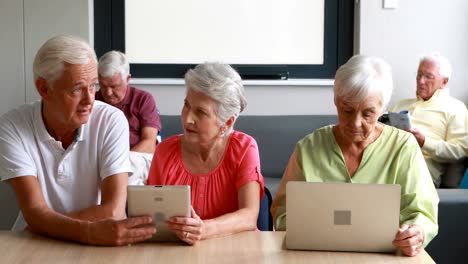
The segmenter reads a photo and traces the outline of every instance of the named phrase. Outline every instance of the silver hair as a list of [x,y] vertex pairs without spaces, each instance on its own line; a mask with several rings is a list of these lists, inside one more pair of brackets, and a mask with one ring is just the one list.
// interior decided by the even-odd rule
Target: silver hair
[[[220,121],[220,125],[224,124],[230,117],[237,118],[240,113],[245,109],[247,103],[241,77],[230,65],[219,63],[207,63],[209,62],[197,65],[194,69],[190,69],[185,75],[185,81],[187,92],[190,89],[200,92],[210,97],[217,103],[216,108],[216,113]],[[232,132],[232,126],[225,132],[226,136]]]
[[361,102],[366,99],[369,95],[374,94],[377,96],[383,109],[387,107],[392,95],[393,85],[391,66],[382,59],[376,57],[372,57],[364,55],[355,55],[337,70],[335,77],[334,91],[335,97],[338,96],[349,102]]
[[452,67],[448,59],[438,53],[432,53],[434,54],[430,54],[421,56],[419,63],[421,63],[424,61],[428,61],[435,62],[439,67],[439,73],[442,77],[450,79],[452,74]]
[[130,69],[129,63],[124,53],[117,51],[109,51],[99,58],[99,62],[98,69],[99,74],[104,77],[113,77],[116,73],[120,73],[122,80],[126,80],[127,76],[129,75]]
[[71,35],[58,35],[47,40],[41,47],[36,54],[33,64],[33,68],[34,80],[42,78],[50,82],[52,82],[60,78],[63,74],[65,63],[74,64],[79,64],[81,65],[89,63],[90,59],[97,63],[97,60],[95,52],[85,40]]

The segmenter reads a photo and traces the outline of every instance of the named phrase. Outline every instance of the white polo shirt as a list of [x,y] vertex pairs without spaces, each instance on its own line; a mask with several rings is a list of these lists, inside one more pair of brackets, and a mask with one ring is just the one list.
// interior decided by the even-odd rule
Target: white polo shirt
[[[44,197],[49,207],[60,213],[67,213],[90,207],[100,203],[100,187],[102,180],[111,175],[124,172],[131,172],[129,160],[129,130],[128,123],[123,113],[118,109],[96,100],[88,122],[80,127],[74,141],[66,150],[62,148],[61,142],[56,141],[46,130],[41,113],[41,100],[30,104],[24,105],[7,113],[0,118],[0,176],[2,181],[21,176],[36,176],[40,185]],[[21,212],[13,228],[17,230],[26,227]]]

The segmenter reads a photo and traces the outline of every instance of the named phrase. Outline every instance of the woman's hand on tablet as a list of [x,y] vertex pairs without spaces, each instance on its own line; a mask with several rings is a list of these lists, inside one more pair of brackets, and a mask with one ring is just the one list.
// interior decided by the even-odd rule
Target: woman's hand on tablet
[[126,219],[120,220],[108,219],[95,222],[86,222],[87,229],[85,241],[89,244],[96,245],[100,245],[121,246],[143,241],[151,238],[156,232],[156,228],[153,226],[147,226],[153,222],[152,216],[141,216],[139,217],[131,217]]
[[192,206],[191,213],[191,217],[172,217],[167,221],[169,229],[176,233],[179,238],[185,242],[190,245],[194,245],[199,241],[203,239],[204,225],[203,221],[196,213]]

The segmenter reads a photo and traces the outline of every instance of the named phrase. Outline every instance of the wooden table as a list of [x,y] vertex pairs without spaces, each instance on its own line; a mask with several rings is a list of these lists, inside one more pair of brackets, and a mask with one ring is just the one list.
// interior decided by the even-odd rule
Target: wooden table
[[175,244],[161,243],[157,244],[143,243],[120,247],[103,247],[89,246],[56,240],[34,235],[26,231],[22,232],[0,231],[0,263],[129,263],[133,264],[140,263],[234,263],[239,264],[262,263],[402,263],[434,263],[430,256],[424,251],[416,257],[405,257],[390,254],[334,252],[312,251],[292,251],[284,249],[284,232],[245,232],[230,236],[203,241],[193,247],[182,244]]

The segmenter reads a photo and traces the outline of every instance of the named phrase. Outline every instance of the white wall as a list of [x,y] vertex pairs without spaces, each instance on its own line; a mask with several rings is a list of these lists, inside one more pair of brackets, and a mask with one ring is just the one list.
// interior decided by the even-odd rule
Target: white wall
[[453,65],[454,73],[447,87],[450,89],[451,95],[468,104],[468,55],[468,0],[452,0],[448,1],[432,0],[400,0],[398,9],[382,9],[382,0],[360,0],[360,47],[358,51],[363,54],[373,55],[382,57],[392,65],[394,77],[395,88],[393,101],[415,96],[416,83],[415,79],[420,55],[430,52],[437,51],[448,58]]
[[23,5],[21,1],[13,0],[1,0],[0,7],[0,79],[1,83],[0,88],[1,93],[0,100],[0,115],[11,109],[23,103],[25,99],[24,66],[24,49],[23,26]]
[[24,28],[25,50],[25,58],[26,72],[25,76],[26,88],[26,101],[28,102],[39,98],[33,80],[32,65],[36,52],[44,42],[53,36],[60,34],[70,34],[78,36],[93,43],[94,39],[93,37],[94,31],[92,30],[93,12],[93,0],[62,0],[58,1],[54,0],[23,0],[24,4]]
[[[438,50],[449,58],[454,66],[454,75],[449,84],[452,95],[468,103],[468,93],[464,87],[468,80],[468,18],[465,14],[468,9],[468,1],[462,0],[441,1],[431,0],[423,0],[399,1],[399,8],[394,10],[382,9],[382,0],[359,0],[360,8],[357,12],[361,23],[357,27],[360,33],[354,38],[358,41],[356,52],[383,57],[393,66],[395,83],[394,100],[415,96],[415,74],[419,55],[427,51]],[[39,46],[47,39],[56,34],[65,33],[78,35],[92,42],[93,36],[92,25],[93,21],[92,0],[41,0],[39,5],[36,0],[0,0],[0,34],[1,44],[0,77],[2,81],[2,96],[0,100],[0,114],[22,103],[38,98],[32,80],[32,59]],[[262,86],[246,85],[248,104],[245,114],[251,115],[333,114],[337,113],[333,104],[333,95],[331,86],[313,86],[309,85],[293,86]],[[151,92],[154,96],[162,114],[179,115],[185,89],[182,85],[139,84],[138,87]]]
[[[248,115],[277,115],[312,114],[335,115],[336,110],[333,104],[333,93],[331,87],[293,86],[271,86],[245,85],[248,103],[247,107],[243,114]],[[153,94],[161,114],[176,115],[180,113],[185,95],[185,87],[181,85],[134,85]]]

